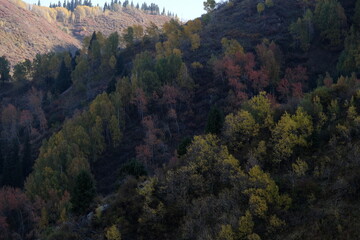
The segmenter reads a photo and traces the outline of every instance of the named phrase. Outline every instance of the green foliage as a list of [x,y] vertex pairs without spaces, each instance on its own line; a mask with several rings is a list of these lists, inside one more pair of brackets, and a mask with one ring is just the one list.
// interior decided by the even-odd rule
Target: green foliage
[[2,186],[21,187],[24,179],[22,173],[22,168],[19,153],[19,143],[14,139],[13,141],[8,144],[7,145],[7,151],[3,153],[4,159],[3,168],[2,173],[3,171],[2,180]]
[[138,161],[136,159],[132,159],[121,167],[119,171],[120,176],[122,176],[131,175],[136,177],[145,176],[147,175],[147,173],[143,164],[142,164]]
[[71,73],[70,71],[66,66],[64,59],[61,63],[59,73],[56,79],[55,78],[54,92],[57,93],[61,93],[65,91],[71,84]]
[[216,5],[216,4],[215,0],[208,0],[205,2],[203,2],[204,8],[205,11],[209,12],[213,11]]
[[307,9],[303,17],[304,18],[297,18],[299,19],[295,22],[291,24],[289,29],[294,39],[294,40],[298,42],[296,45],[300,45],[300,48],[304,51],[308,51],[310,47],[312,39],[313,39],[313,27],[314,29],[313,22],[313,15],[310,9]]
[[0,57],[0,81],[4,82],[2,83],[9,81],[10,79],[10,64],[8,60],[7,60],[5,56],[1,56],[3,57]]
[[14,68],[14,72],[13,76],[14,80],[18,81],[31,80],[32,66],[32,64],[30,60],[27,59],[23,62],[21,62],[15,65]]
[[354,26],[356,30],[360,30],[360,1],[358,0],[357,0],[355,6],[355,8],[353,18],[353,26]]
[[80,214],[84,213],[88,209],[94,198],[96,193],[94,182],[90,174],[86,171],[81,171],[76,178],[75,184],[73,189],[72,191],[71,198],[72,210],[76,213]]
[[314,19],[317,26],[321,32],[321,36],[327,43],[329,47],[339,47],[342,42],[344,35],[344,30],[346,26],[346,16],[343,8],[340,3],[336,0],[321,0],[317,2],[314,14]]
[[177,151],[178,156],[180,157],[186,154],[187,152],[187,148],[191,143],[192,141],[190,137],[187,137],[183,139],[179,145]]
[[340,73],[343,73],[348,75],[354,72],[358,73],[360,70],[360,36],[359,31],[355,30],[355,27],[351,27],[347,36],[345,40],[345,45],[344,49],[339,58],[339,61],[337,67]]
[[213,106],[210,111],[208,115],[208,118],[205,129],[205,133],[220,134],[223,126],[224,120],[223,113],[215,106]]
[[134,31],[133,27],[128,27],[128,28],[124,30],[123,39],[126,45],[126,47],[129,47],[133,45],[134,41]]

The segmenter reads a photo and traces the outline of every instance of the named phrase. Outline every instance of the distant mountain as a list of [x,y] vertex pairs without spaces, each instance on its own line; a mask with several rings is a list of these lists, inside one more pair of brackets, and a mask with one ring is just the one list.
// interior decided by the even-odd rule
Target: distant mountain
[[50,8],[26,4],[20,0],[0,0],[0,56],[5,55],[13,65],[25,59],[33,59],[37,53],[43,53],[62,50],[73,50],[81,46],[81,42],[85,36],[89,35],[94,31],[99,31],[106,35],[116,31],[121,32],[129,26],[136,25],[148,26],[152,22],[157,25],[160,26],[171,18],[165,16],[153,15],[147,14],[139,10],[131,8],[120,8],[116,11],[109,11],[103,12],[100,8],[96,7],[92,8],[83,6],[79,6],[74,12],[70,12],[63,8]]

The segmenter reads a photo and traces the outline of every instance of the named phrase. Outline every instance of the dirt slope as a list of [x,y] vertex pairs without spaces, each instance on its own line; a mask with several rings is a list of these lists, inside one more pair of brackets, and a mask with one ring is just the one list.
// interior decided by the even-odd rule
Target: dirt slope
[[66,24],[54,21],[50,21],[31,10],[31,5],[25,3],[20,0],[0,0],[0,56],[4,55],[8,58],[12,65],[27,58],[32,59],[39,53],[44,53],[66,49],[71,51],[81,47],[81,42],[85,36],[89,35],[94,31],[100,31],[106,35],[116,31],[121,32],[129,26],[136,25],[148,26],[152,22],[159,26],[163,25],[169,18],[165,16],[148,15],[141,11],[134,9],[121,9],[117,12],[106,12],[94,17],[83,17],[80,22],[66,23]]

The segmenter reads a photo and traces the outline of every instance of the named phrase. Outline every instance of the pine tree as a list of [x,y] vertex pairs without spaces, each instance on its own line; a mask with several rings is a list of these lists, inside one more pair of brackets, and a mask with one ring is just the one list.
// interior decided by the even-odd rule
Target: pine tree
[[22,159],[22,165],[23,177],[25,178],[30,174],[32,167],[32,156],[30,140],[28,134],[27,135],[25,139],[23,154]]
[[223,126],[224,120],[224,118],[222,113],[216,106],[212,107],[209,113],[207,122],[205,130],[205,133],[220,134]]
[[3,57],[0,57],[0,81],[4,82],[2,83],[9,81],[10,79],[10,64],[8,60],[7,60],[5,56],[1,56]]
[[86,171],[81,171],[83,172],[80,172],[76,179],[75,185],[71,197],[72,208],[75,213],[79,213],[79,214],[83,213],[88,209],[94,198],[96,193],[96,188],[95,190],[94,182],[90,174]]
[[19,145],[17,139],[14,139],[11,144],[8,145],[7,150],[7,154],[4,154],[5,156],[3,167],[3,174],[2,185],[4,186],[21,187],[23,182],[21,166],[19,156]]
[[67,68],[64,60],[62,60],[58,76],[55,81],[54,92],[57,93],[61,93],[68,89],[71,84],[71,73],[69,69]]

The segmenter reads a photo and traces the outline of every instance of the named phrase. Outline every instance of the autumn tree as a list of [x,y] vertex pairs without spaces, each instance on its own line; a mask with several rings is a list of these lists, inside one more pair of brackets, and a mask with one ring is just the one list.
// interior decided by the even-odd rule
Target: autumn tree
[[313,132],[313,123],[311,118],[302,108],[298,108],[295,114],[291,115],[287,113],[284,114],[276,125],[272,132],[272,140],[274,143],[274,161],[279,163],[284,160],[290,160],[296,150],[296,147],[305,147],[309,146],[308,138]]
[[35,234],[34,230],[37,226],[38,222],[38,218],[37,213],[39,209],[37,209],[36,205],[33,205],[27,196],[20,189],[16,189],[8,187],[0,188],[0,229],[1,235],[3,239],[13,239],[14,235],[22,239],[31,239],[35,237]]
[[241,110],[234,114],[230,114],[225,117],[224,127],[223,134],[227,142],[232,149],[238,150],[246,144],[250,142],[252,138],[258,134],[259,130],[259,126],[253,117],[248,111]]

